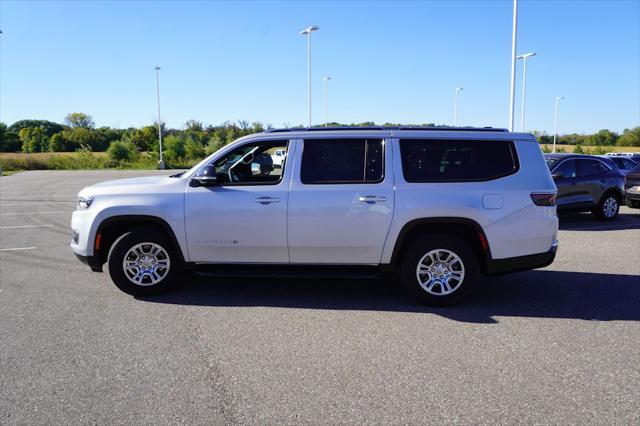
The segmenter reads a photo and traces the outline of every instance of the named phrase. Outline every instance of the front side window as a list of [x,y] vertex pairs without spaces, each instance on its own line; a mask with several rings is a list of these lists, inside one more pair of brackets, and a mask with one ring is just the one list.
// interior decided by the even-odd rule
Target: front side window
[[278,184],[281,180],[284,169],[287,150],[287,141],[269,141],[244,145],[203,167],[198,171],[197,176],[212,175],[216,176],[218,184],[225,185]]
[[519,166],[512,141],[471,140],[401,139],[400,144],[403,172],[406,182],[445,182],[484,181],[505,176],[516,172]]
[[379,139],[311,139],[304,141],[301,169],[301,181],[305,184],[321,184],[378,183],[383,180],[384,172],[384,156],[383,141]]
[[600,161],[594,160],[578,160],[578,176],[582,177],[599,175],[607,172],[610,169]]

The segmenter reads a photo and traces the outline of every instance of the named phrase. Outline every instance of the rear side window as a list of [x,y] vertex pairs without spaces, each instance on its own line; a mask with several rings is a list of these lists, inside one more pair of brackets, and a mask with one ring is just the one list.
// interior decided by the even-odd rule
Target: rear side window
[[609,167],[597,160],[578,160],[578,176],[593,176],[605,173],[609,171]]
[[440,140],[418,139],[402,139],[400,143],[404,179],[408,182],[443,182],[484,181],[499,178],[516,172],[519,167],[514,145],[512,141],[470,140]]
[[382,181],[384,174],[384,154],[383,143],[381,139],[312,139],[304,141],[301,170],[301,181],[305,184],[377,183]]

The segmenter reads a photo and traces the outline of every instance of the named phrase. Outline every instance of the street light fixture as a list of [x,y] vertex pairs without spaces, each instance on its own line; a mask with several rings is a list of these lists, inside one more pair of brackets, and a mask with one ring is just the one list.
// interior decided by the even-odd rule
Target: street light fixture
[[329,76],[325,76],[323,80],[324,80],[324,97],[325,127],[329,126],[328,125],[328,118],[327,109],[328,111],[327,104],[328,104],[327,97],[327,82],[333,78]]
[[556,151],[556,147],[557,129],[557,125],[558,105],[559,101],[565,99],[565,98],[566,97],[563,96],[559,97],[555,97],[555,103],[554,124],[554,133],[553,144],[553,148],[552,152],[555,153]]
[[300,32],[301,35],[306,35],[308,44],[308,127],[311,127],[311,32],[319,30],[318,26],[313,25],[313,26],[308,27],[301,31]]
[[530,52],[517,56],[516,59],[523,59],[523,77],[522,90],[521,113],[521,131],[524,132],[525,130],[525,109],[526,87],[526,72],[527,60],[529,57],[536,56],[536,52]]
[[455,89],[454,104],[454,126],[457,126],[458,120],[458,93],[465,89],[463,87],[459,87]]
[[162,136],[161,124],[160,103],[159,79],[159,71],[162,69],[158,66],[155,67],[156,72],[157,94],[158,121],[158,125],[159,147],[159,169],[164,169],[165,165],[163,159]]
[[516,74],[515,76],[516,58],[517,34],[517,17],[518,7],[517,0],[513,0],[513,5],[512,44],[511,61],[511,69],[510,92],[509,126],[509,132],[513,131],[514,125],[514,117],[515,95],[515,82]]

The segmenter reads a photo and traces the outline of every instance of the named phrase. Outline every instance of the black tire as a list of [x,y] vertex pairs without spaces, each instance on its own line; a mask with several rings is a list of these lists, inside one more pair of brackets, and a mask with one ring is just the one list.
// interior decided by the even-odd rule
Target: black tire
[[[141,296],[155,294],[165,291],[173,285],[180,266],[180,261],[172,245],[166,235],[162,232],[152,228],[137,228],[120,237],[111,248],[108,259],[108,266],[111,279],[121,291],[134,296]],[[162,248],[165,252],[157,254],[160,261],[164,261],[165,255],[168,260],[168,271],[164,270],[159,265],[155,277],[159,277],[164,272],[164,276],[156,283],[152,283],[152,277],[151,272],[143,272],[142,284],[137,284],[130,280],[123,265],[126,254],[133,248],[141,244],[142,252],[150,251],[152,243]]]
[[[479,271],[476,255],[470,245],[462,239],[446,235],[434,235],[423,237],[411,244],[404,253],[401,260],[400,269],[401,281],[406,290],[421,302],[429,305],[444,306],[458,302],[461,298],[470,292],[477,282]],[[445,288],[439,284],[434,284],[430,292],[418,282],[418,265],[425,256],[434,250],[445,250],[451,252],[457,256],[462,265],[464,273],[461,282],[451,281],[452,292],[448,294],[434,294]],[[452,267],[459,270],[458,266]]]
[[[619,196],[613,192],[606,192],[602,197],[597,207],[592,211],[596,218],[602,221],[611,221],[617,218],[619,211],[621,201]],[[615,203],[615,211],[612,213],[611,207],[611,203]]]

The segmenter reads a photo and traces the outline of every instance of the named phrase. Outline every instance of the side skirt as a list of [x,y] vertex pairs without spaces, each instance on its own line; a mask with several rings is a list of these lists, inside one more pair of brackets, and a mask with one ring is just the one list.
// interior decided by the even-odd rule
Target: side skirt
[[194,264],[194,272],[201,275],[220,278],[289,278],[334,279],[370,279],[375,278],[384,274],[384,268],[375,266],[359,265],[297,265],[251,264],[235,264],[231,265],[221,264]]

